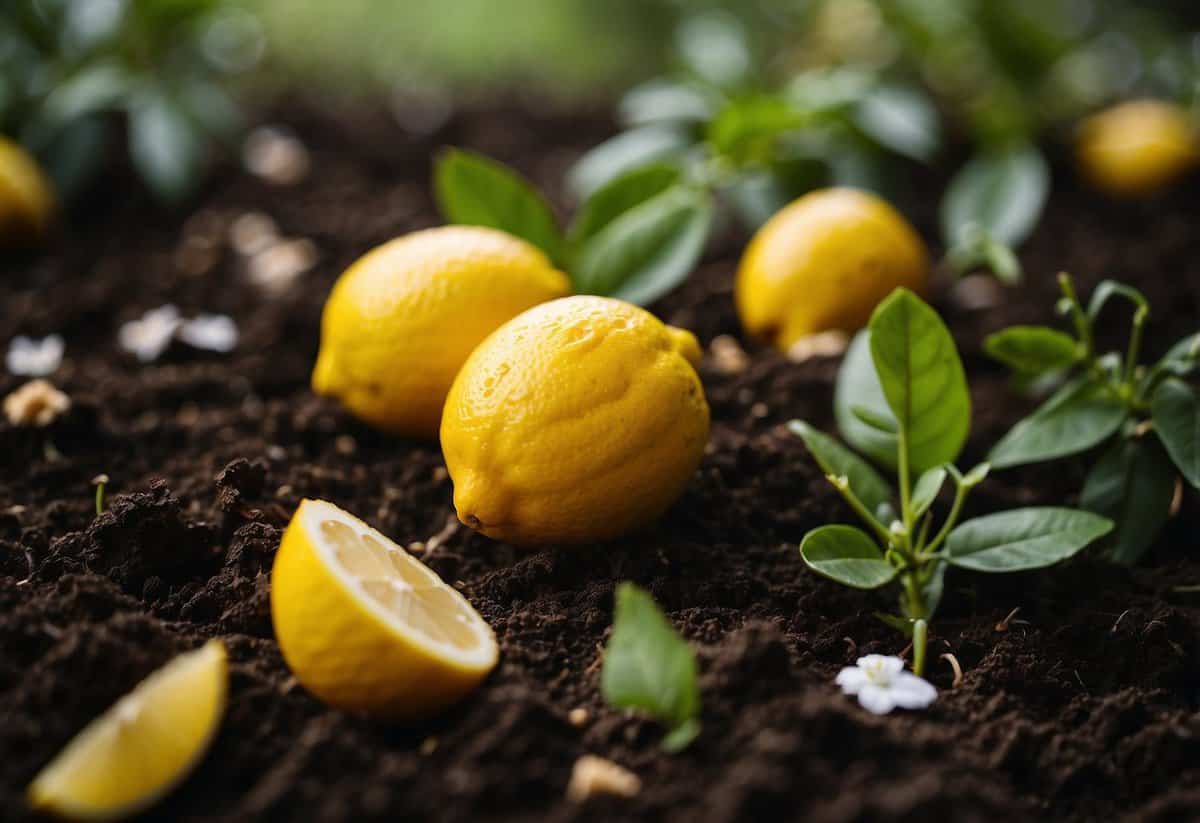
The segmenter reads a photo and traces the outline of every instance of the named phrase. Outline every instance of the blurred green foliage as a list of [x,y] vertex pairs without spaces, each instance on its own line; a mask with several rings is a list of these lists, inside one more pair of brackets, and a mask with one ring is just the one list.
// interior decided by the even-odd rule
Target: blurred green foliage
[[84,188],[108,158],[113,141],[125,134],[132,162],[150,187],[165,200],[179,200],[198,183],[214,142],[231,136],[238,130],[240,115],[221,80],[255,66],[265,46],[262,31],[255,16],[226,0],[6,0],[0,7],[0,131],[16,136],[40,158],[61,193],[68,197]]

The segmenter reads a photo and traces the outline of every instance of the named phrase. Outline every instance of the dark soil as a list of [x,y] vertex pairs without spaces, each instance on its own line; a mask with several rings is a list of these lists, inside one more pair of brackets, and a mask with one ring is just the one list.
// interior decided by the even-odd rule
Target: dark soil
[[[537,120],[515,111],[457,116],[432,138],[412,138],[382,114],[319,114],[298,106],[276,116],[294,126],[313,152],[314,173],[298,187],[274,188],[228,166],[187,212],[170,214],[136,195],[120,176],[44,252],[0,265],[0,343],[19,333],[62,333],[69,359],[54,379],[75,401],[71,414],[43,434],[0,425],[0,815],[25,820],[23,786],[74,733],[159,664],[208,637],[223,636],[233,658],[231,704],[215,746],[195,773],[151,815],[172,820],[546,819],[1083,821],[1200,819],[1200,595],[1172,590],[1200,580],[1200,500],[1191,492],[1142,567],[1127,571],[1088,555],[1047,573],[985,578],[955,571],[932,637],[932,678],[942,692],[930,711],[875,719],[837,691],[832,676],[862,652],[898,653],[904,643],[870,614],[889,600],[844,589],[808,574],[795,547],[807,529],[850,516],[782,423],[798,416],[828,428],[836,358],[795,364],[746,340],[751,364],[736,375],[701,369],[713,413],[712,447],[684,497],[652,532],[606,546],[530,554],[454,526],[450,485],[436,444],[401,441],[368,430],[307,389],[322,302],[336,275],[361,252],[393,236],[437,222],[427,188],[430,154],[442,143],[466,144],[515,163],[546,184],[558,180],[571,158],[611,129],[602,118]],[[464,591],[496,630],[503,660],[484,687],[451,713],[417,728],[394,728],[325,708],[295,683],[273,640],[268,606],[269,572],[282,528],[301,497],[329,498],[403,543],[441,538],[424,559]],[[1148,205],[1115,205],[1077,188],[1060,162],[1051,210],[1023,255],[1031,283],[992,309],[969,311],[944,293],[938,298],[964,353],[978,409],[964,465],[978,458],[1029,406],[979,352],[983,335],[1013,322],[1051,322],[1055,271],[1072,270],[1085,293],[1102,277],[1122,277],[1147,292],[1155,308],[1148,346],[1155,351],[1200,325],[1200,187],[1192,184]],[[598,691],[598,652],[610,628],[613,586],[624,579],[648,586],[700,652],[704,734],[679,757],[662,754],[655,725],[606,708]],[[243,334],[237,352],[223,357],[174,348],[153,365],[139,365],[115,345],[118,324],[164,303],[234,315]],[[320,264],[282,297],[261,294],[223,238],[232,219],[254,209],[272,214],[287,235],[312,238],[322,252]],[[692,281],[654,308],[665,320],[695,329],[706,345],[718,334],[738,334],[730,281],[744,234],[729,230]],[[972,504],[979,513],[1015,503],[1070,504],[1080,485],[1083,463],[1065,462],[992,476]],[[639,797],[568,804],[563,791],[574,759],[590,751],[629,766],[645,780]],[[932,241],[938,180],[916,172],[898,199]],[[89,479],[103,471],[112,477],[108,511],[96,518]],[[941,652],[956,654],[966,675],[957,689]],[[1125,319],[1113,312],[1105,336],[1119,340]],[[583,729],[566,720],[576,706],[591,713]],[[0,394],[20,384],[4,375]]]

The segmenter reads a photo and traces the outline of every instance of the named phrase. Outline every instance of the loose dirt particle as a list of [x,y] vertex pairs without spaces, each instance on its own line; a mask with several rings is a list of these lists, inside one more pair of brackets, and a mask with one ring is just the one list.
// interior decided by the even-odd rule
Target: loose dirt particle
[[576,728],[580,728],[587,724],[589,717],[589,713],[586,708],[578,707],[571,710],[568,714],[568,722]]
[[713,367],[722,374],[735,374],[743,371],[750,365],[750,359],[736,338],[730,335],[718,335],[710,345],[710,352]]
[[833,357],[840,356],[846,349],[849,343],[849,337],[842,331],[833,330],[819,333],[800,338],[791,345],[787,352],[787,357],[791,362],[800,363],[819,357]]
[[628,798],[636,796],[641,791],[641,780],[636,774],[613,762],[593,755],[584,755],[575,762],[566,792],[567,798],[573,802],[582,802],[596,794],[605,794]]

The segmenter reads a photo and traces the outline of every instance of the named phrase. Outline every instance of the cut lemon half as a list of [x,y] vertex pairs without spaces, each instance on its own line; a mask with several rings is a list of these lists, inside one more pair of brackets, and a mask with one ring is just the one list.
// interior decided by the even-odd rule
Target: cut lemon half
[[492,630],[461,594],[384,535],[338,507],[325,501],[303,500],[285,532],[272,570],[271,603],[274,628],[284,657],[300,684],[332,706],[407,721],[427,716],[461,699],[482,681],[498,661],[498,647]]
[[32,806],[72,820],[110,820],[126,817],[148,807],[184,779],[202,757],[218,730],[226,704],[228,677],[226,650],[221,642],[215,639],[196,650],[182,654],[148,677],[72,739],[60,754],[38,774],[27,790]]

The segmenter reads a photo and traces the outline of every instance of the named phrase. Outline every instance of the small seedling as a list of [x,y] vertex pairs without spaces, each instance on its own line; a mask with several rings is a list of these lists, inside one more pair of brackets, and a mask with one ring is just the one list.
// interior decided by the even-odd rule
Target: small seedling
[[105,500],[106,488],[110,481],[109,475],[101,473],[93,478],[92,483],[95,487],[95,507],[96,515],[99,516],[103,514],[105,506]]
[[[950,565],[978,572],[1013,572],[1045,567],[1069,558],[1113,528],[1109,519],[1087,512],[1055,507],[1021,508],[958,522],[969,493],[988,476],[989,464],[983,463],[962,474],[954,464],[966,440],[970,423],[970,398],[960,358],[951,335],[935,311],[908,290],[898,289],[876,309],[867,330],[857,336],[844,361],[835,400],[842,434],[853,446],[895,471],[899,493],[866,460],[801,420],[790,424],[834,486],[870,531],[843,525],[822,526],[806,534],[799,549],[806,564],[819,574],[856,589],[876,589],[896,582],[900,588],[899,615],[878,615],[913,639],[913,672],[924,673],[928,624],[941,600],[946,570]],[[954,488],[953,502],[940,526],[935,526],[934,505],[948,478]]]
[[617,588],[613,631],[605,648],[601,682],[602,691],[607,702],[615,707],[634,709],[652,716],[670,729],[660,745],[669,752],[678,752],[687,747],[700,733],[700,696],[697,680],[697,666],[693,650],[674,628],[647,592],[630,583],[622,583]]
[[[988,460],[997,468],[1047,461],[1106,446],[1087,475],[1080,499],[1084,508],[1112,517],[1117,524],[1108,549],[1115,563],[1134,564],[1150,547],[1170,515],[1179,476],[1195,488],[1200,488],[1200,394],[1184,380],[1200,368],[1200,332],[1178,341],[1160,360],[1147,366],[1139,362],[1144,328],[1151,312],[1146,298],[1134,288],[1112,281],[1101,282],[1084,308],[1068,275],[1058,276],[1062,296],[1056,310],[1072,323],[1074,335],[1044,326],[1015,326],[992,335],[984,342],[987,353],[1011,367],[1022,382],[1063,381],[1061,387],[1031,415],[1018,423],[992,450]],[[1131,330],[1125,352],[1097,353],[1093,328],[1100,314],[1115,297],[1133,306]]]

